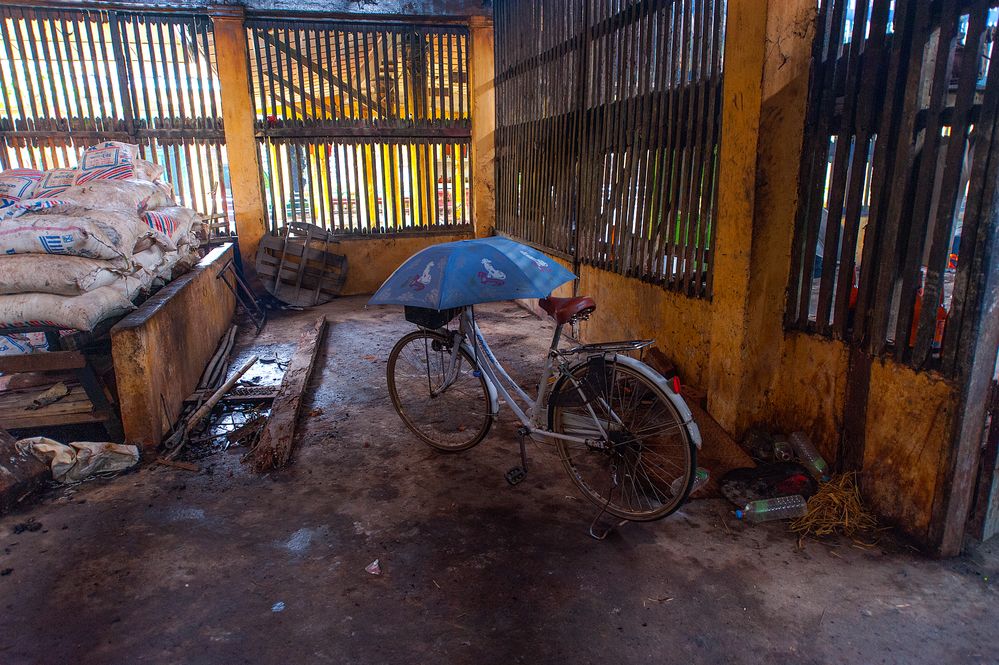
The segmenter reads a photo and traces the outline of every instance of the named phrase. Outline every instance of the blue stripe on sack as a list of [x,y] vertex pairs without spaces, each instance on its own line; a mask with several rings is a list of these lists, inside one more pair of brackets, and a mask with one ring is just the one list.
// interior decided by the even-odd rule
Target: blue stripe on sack
[[67,248],[64,244],[64,239],[68,242],[72,240],[72,236],[47,235],[45,236],[39,236],[39,241],[46,252],[50,254],[64,254],[67,252]]

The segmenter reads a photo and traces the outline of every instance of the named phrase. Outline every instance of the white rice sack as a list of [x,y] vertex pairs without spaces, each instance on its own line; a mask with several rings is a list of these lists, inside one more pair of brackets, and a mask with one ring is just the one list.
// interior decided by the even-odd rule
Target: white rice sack
[[134,273],[139,267],[124,259],[103,260],[61,255],[18,254],[0,257],[0,295],[33,292],[70,296],[77,295],[114,283],[123,276]]
[[65,190],[58,195],[58,199],[85,208],[99,210],[120,210],[140,214],[146,211],[175,205],[171,188],[166,183],[141,180],[95,180],[82,185],[76,185]]
[[39,180],[42,178],[43,172],[35,169],[11,169],[4,171],[0,171],[0,209],[24,199],[31,198]]
[[75,180],[77,173],[76,168],[58,168],[45,171],[41,178],[38,182],[32,194],[32,198],[51,198],[56,196],[75,184]]
[[136,178],[136,170],[134,162],[138,157],[139,153],[137,145],[111,141],[107,141],[87,148],[82,153],[75,182],[78,185],[97,180],[130,180]]
[[164,173],[164,168],[158,164],[142,159],[134,159],[135,173],[137,180],[143,181],[156,182],[162,180]]
[[89,331],[104,319],[124,314],[134,309],[132,301],[141,291],[141,281],[132,277],[125,277],[112,285],[101,287],[81,295],[67,296],[39,293],[31,293],[0,296],[0,326],[50,325],[65,329]]
[[156,237],[156,232],[141,223],[135,215],[113,210],[97,211],[81,210],[79,215],[63,214],[64,207],[57,207],[50,210],[34,212],[0,222],[0,254],[52,254],[69,255],[100,259],[130,258],[140,239]]
[[132,260],[138,268],[154,274],[164,262],[167,251],[161,245],[154,245],[133,255]]

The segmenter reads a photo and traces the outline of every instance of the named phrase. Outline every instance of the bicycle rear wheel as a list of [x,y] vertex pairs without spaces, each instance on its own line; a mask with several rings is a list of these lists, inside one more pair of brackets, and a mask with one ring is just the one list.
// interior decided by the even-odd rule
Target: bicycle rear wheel
[[460,350],[456,378],[444,389],[452,351],[452,341],[442,334],[426,330],[418,330],[402,337],[390,353],[387,369],[388,386],[393,405],[408,428],[429,446],[444,452],[460,452],[473,447],[485,437],[492,423],[490,402],[485,378],[476,369],[474,361],[464,349]]
[[[696,469],[696,451],[687,428],[675,406],[660,388],[642,373],[615,361],[601,362],[589,361],[571,369],[571,375],[582,388],[581,392],[565,375],[559,380],[549,401],[549,427],[555,432],[588,438],[591,444],[558,440],[556,445],[563,463],[575,484],[591,502],[619,518],[635,521],[652,521],[668,516],[681,506],[690,490]],[[610,440],[604,443],[596,443],[602,437],[590,411],[590,407]]]

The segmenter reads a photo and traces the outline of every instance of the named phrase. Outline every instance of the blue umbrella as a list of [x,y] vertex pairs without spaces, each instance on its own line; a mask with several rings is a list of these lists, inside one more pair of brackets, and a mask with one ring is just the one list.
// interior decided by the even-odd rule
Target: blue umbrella
[[557,287],[577,277],[544,254],[530,247],[502,237],[492,237],[437,244],[420,251],[403,263],[383,284],[368,303],[406,305],[440,310],[479,303],[548,296]]

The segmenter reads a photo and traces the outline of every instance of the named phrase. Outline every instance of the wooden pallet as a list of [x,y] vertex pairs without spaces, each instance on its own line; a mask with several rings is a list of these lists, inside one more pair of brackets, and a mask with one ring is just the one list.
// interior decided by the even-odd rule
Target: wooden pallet
[[347,261],[345,256],[331,252],[331,244],[336,242],[328,232],[314,225],[295,223],[288,226],[285,236],[265,236],[260,242],[256,258],[256,271],[268,292],[282,302],[292,305],[307,307],[327,302],[340,294],[346,281]]
[[67,384],[70,393],[58,401],[36,410],[27,409],[34,399],[50,386],[33,387],[29,389],[11,390],[0,392],[0,421],[9,430],[87,423],[104,423],[108,415],[96,410],[83,387],[79,383]]

